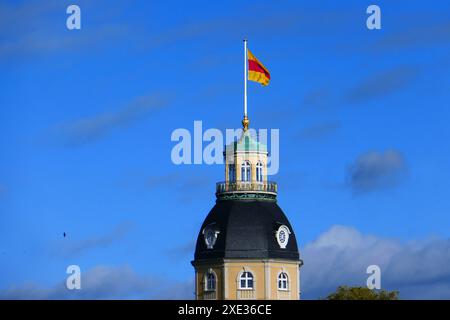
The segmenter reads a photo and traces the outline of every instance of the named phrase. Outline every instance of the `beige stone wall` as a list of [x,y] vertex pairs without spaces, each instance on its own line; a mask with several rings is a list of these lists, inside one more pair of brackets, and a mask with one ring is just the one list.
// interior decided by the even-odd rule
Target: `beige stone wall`
[[[256,299],[260,300],[269,299],[275,300],[280,299],[286,299],[295,300],[299,299],[298,290],[299,292],[299,263],[294,261],[272,260],[227,260],[222,264],[218,264],[207,266],[196,266],[197,299],[203,299],[205,286],[204,281],[205,275],[211,268],[217,275],[217,293],[216,298],[225,300],[250,299]],[[248,271],[252,273],[254,277],[254,290],[239,290],[239,276],[244,271]],[[285,272],[288,276],[288,290],[278,290],[278,276],[280,272]]]
[[223,273],[224,269],[222,264],[214,264],[206,266],[200,266],[196,267],[196,299],[203,300],[205,291],[205,278],[206,274],[212,270],[216,275],[216,299],[223,300],[223,291],[224,277]]
[[256,163],[261,162],[263,166],[263,181],[267,181],[267,153],[259,152],[238,152],[225,159],[226,164],[225,167],[225,181],[228,182],[229,174],[228,172],[229,168],[228,164],[235,164],[236,172],[236,180],[238,181],[242,180],[241,171],[241,166],[244,161],[249,161],[251,165],[251,181],[256,183]]
[[[228,294],[226,297],[226,299],[236,300],[243,296],[245,296],[251,299],[264,299],[265,280],[265,276],[264,263],[259,261],[247,261],[242,263],[236,262],[226,262],[224,266],[226,270],[227,276],[226,282],[228,290]],[[254,292],[250,292],[247,290],[239,290],[239,274],[245,270],[252,273],[254,277]]]
[[[274,285],[276,290],[271,290],[271,299],[278,300],[282,300],[286,299],[291,300],[298,300],[299,298],[298,294],[299,288],[298,284],[299,280],[299,267],[298,263],[290,263],[270,262],[270,282]],[[282,271],[288,275],[288,288],[286,291],[282,290],[278,290],[278,276]]]

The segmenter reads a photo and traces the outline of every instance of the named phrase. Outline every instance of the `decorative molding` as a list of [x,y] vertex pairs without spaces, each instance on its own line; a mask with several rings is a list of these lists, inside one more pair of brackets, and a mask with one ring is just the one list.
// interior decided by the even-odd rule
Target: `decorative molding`
[[276,195],[268,193],[261,193],[263,192],[255,193],[247,193],[249,192],[242,193],[238,192],[234,192],[232,193],[227,193],[217,194],[216,193],[217,201],[234,200],[253,200],[255,199],[269,201],[276,201]]
[[226,265],[224,265],[223,270],[223,295],[222,299],[227,299],[229,298],[228,293],[228,266]]
[[215,223],[212,223],[208,225],[203,229],[202,233],[204,237],[204,241],[207,248],[208,249],[213,249],[214,246],[216,242],[218,235],[221,232],[213,227]]
[[198,292],[199,294],[198,287],[198,272],[196,269],[195,276],[195,296],[196,300],[199,300],[199,297]]
[[[286,225],[281,225],[276,232],[275,236],[279,246],[280,246],[281,249],[286,249],[286,247],[289,241],[289,235],[292,233]],[[282,233],[284,234],[284,238],[282,240],[281,237]]]
[[301,289],[300,282],[300,270],[301,266],[300,263],[297,269],[297,296],[298,300],[301,300],[301,291],[300,287]]

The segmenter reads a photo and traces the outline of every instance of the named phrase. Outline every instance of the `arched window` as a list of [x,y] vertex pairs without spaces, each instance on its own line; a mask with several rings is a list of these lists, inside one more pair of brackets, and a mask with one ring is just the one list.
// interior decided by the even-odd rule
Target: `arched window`
[[288,290],[288,277],[286,273],[282,272],[278,275],[278,290]]
[[261,162],[258,162],[256,166],[256,178],[257,182],[262,182],[263,180],[263,166]]
[[235,165],[233,164],[229,164],[228,169],[228,178],[229,182],[235,182],[236,176]]
[[212,272],[210,272],[206,274],[206,291],[214,291],[216,288],[216,278],[214,273]]
[[241,168],[241,180],[244,181],[249,182],[251,179],[251,166],[249,161],[244,161]]
[[253,289],[254,285],[254,281],[252,273],[248,272],[243,272],[240,276],[240,284],[239,289]]

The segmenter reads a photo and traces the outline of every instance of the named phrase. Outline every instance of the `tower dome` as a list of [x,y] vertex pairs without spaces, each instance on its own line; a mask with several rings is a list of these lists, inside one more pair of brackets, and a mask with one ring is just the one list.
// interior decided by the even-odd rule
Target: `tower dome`
[[[195,254],[195,261],[214,259],[241,259],[254,258],[299,260],[299,254],[295,235],[293,229],[284,213],[275,201],[268,200],[219,200],[212,209],[204,221],[197,239]],[[280,247],[277,232],[281,226],[286,226],[288,239],[285,248]],[[208,238],[211,229],[216,239],[214,245]]]
[[266,146],[244,126],[244,130],[239,140],[227,146],[224,153],[225,163],[225,181],[216,183],[216,203],[203,222],[198,235],[193,263],[196,273],[196,299],[300,299],[300,274],[299,269],[302,263],[300,259],[295,233],[286,216],[277,203],[278,184],[267,180],[268,151]]

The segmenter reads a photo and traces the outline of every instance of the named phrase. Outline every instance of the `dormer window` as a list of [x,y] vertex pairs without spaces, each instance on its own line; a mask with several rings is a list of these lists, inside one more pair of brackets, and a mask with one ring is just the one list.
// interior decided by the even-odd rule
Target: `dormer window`
[[249,161],[244,161],[241,168],[241,180],[247,182],[251,181],[251,166]]

